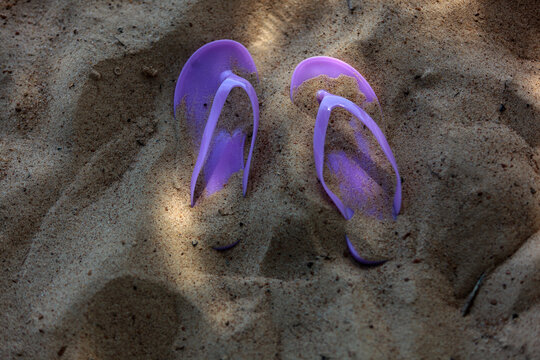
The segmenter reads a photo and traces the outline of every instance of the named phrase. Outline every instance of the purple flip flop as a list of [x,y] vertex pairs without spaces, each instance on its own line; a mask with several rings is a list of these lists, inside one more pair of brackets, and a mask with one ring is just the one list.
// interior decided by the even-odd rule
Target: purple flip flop
[[[315,123],[313,143],[314,158],[317,176],[326,192],[346,220],[350,219],[354,214],[353,210],[345,205],[341,199],[329,189],[323,177],[324,159],[324,152],[326,133],[331,112],[334,108],[340,107],[348,111],[369,129],[379,144],[390,163],[396,175],[396,183],[393,202],[392,214],[395,219],[400,211],[402,198],[401,189],[401,180],[394,155],[382,131],[371,117],[364,111],[362,107],[343,97],[334,95],[321,88],[316,95],[320,104]],[[367,103],[377,103],[382,117],[382,110],[375,93],[369,84],[359,72],[347,63],[334,58],[321,56],[306,59],[299,64],[294,71],[291,79],[290,96],[293,103],[295,93],[300,85],[306,81],[321,75],[326,75],[335,79],[341,75],[352,77],[356,80],[358,88],[364,95]],[[360,257],[347,237],[346,238],[347,246],[354,259],[364,265],[380,265],[385,261],[367,261]],[[357,170],[345,164],[347,174],[352,174]]]
[[[243,195],[246,195],[250,166],[259,123],[259,107],[256,93],[251,83],[237,74],[256,74],[258,79],[257,69],[253,60],[247,49],[239,43],[231,40],[218,40],[207,44],[198,49],[188,60],[182,70],[177,82],[174,94],[174,114],[181,104],[185,104],[185,115],[189,127],[200,144],[199,151],[192,175],[190,187],[191,197],[191,206],[195,206],[195,189],[198,178],[203,167],[205,172],[205,188],[209,194],[219,191],[226,183],[232,174],[243,169]],[[214,136],[219,117],[228,95],[234,87],[239,87],[245,90],[249,97],[253,113],[253,130],[251,143],[247,159],[244,165],[243,152],[246,135],[241,129],[236,129],[232,134],[223,130]],[[208,113],[208,104],[212,105]],[[211,150],[211,143],[213,138],[214,142]]]

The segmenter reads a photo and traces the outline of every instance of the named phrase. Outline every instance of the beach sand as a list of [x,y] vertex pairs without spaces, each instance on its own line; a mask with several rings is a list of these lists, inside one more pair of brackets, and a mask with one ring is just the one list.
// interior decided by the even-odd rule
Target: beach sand
[[[537,1],[357,1],[320,1],[93,1],[0,1],[0,268],[0,359],[162,359],[185,358],[230,359],[531,359],[540,357],[540,79],[539,6]],[[288,96],[292,70],[304,58],[321,55],[336,57],[354,66],[373,86],[385,115],[375,118],[393,149],[403,181],[403,206],[398,218],[377,218],[359,211],[346,222],[326,195],[316,177],[312,149],[314,119],[313,99],[304,94],[293,104]],[[195,207],[190,207],[189,184],[196,154],[184,123],[174,120],[172,106],[174,86],[184,63],[201,45],[217,39],[234,39],[248,48],[259,70],[260,125],[246,198],[242,197],[241,172],[235,174],[220,193],[199,197]],[[390,260],[377,268],[359,268],[346,252],[345,233],[365,258]],[[247,97],[239,93],[221,118],[224,123],[236,111],[251,117]],[[393,184],[393,175],[380,151],[373,149],[373,160],[383,180]],[[483,272],[486,277],[467,316],[461,316],[465,301]],[[211,248],[241,239],[237,247],[221,254]],[[339,149],[338,137],[328,145]]]

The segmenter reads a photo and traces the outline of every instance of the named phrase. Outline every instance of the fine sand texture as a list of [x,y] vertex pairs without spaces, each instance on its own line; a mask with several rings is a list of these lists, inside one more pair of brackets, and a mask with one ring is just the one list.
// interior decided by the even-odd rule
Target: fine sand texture
[[[540,359],[540,6],[537,0],[418,1],[343,0],[73,1],[65,0],[3,0],[0,5],[0,359]],[[223,190],[208,197],[200,190],[195,207],[190,207],[189,185],[197,150],[181,114],[173,117],[173,92],[179,73],[190,55],[204,44],[217,39],[234,39],[247,47],[257,65],[260,82],[255,85],[260,105],[260,124],[246,197],[242,197],[242,170],[232,176]],[[403,206],[397,220],[388,215],[395,181],[389,163],[367,131],[364,155],[376,197],[369,199],[382,215],[376,216],[361,208],[346,222],[316,179],[312,143],[317,104],[314,91],[322,82],[355,101],[362,101],[348,79],[318,78],[304,85],[293,103],[289,97],[291,72],[304,58],[321,55],[336,57],[354,66],[370,82],[380,101],[384,115],[377,108],[367,109],[389,140],[403,180]],[[331,119],[327,142],[328,151],[352,150],[347,113],[337,110]],[[246,94],[234,90],[219,123],[251,125],[251,110]],[[346,250],[345,233],[365,258],[390,260],[375,269],[357,266]],[[461,315],[468,296],[483,273],[484,279],[466,316]],[[225,253],[211,249],[238,240],[239,245]],[[337,182],[326,168],[329,185],[337,189]]]

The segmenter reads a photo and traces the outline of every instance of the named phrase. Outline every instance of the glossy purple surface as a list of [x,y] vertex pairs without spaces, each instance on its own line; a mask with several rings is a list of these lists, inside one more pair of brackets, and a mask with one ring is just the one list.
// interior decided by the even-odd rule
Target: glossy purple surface
[[[204,167],[205,190],[209,194],[219,191],[228,180],[231,175],[239,170],[244,169],[242,185],[244,197],[246,193],[251,161],[259,123],[259,109],[257,96],[251,83],[237,74],[257,74],[256,67],[247,49],[237,42],[230,40],[219,40],[207,44],[200,48],[188,59],[182,70],[177,82],[174,95],[174,111],[176,117],[176,111],[181,104],[185,104],[185,113],[191,135],[195,138],[193,142],[199,145],[199,151],[190,183],[191,201],[191,207],[195,205],[195,189],[199,175]],[[220,129],[218,135],[214,136],[221,111],[230,92],[234,87],[239,87],[245,90],[249,97],[253,113],[253,130],[250,148],[245,165],[243,159],[243,149],[246,136],[241,129],[234,130],[232,134]]]
[[347,154],[343,151],[332,151],[327,154],[327,164],[330,171],[338,180],[339,193],[341,194],[345,206],[361,211],[364,214],[382,220],[386,219],[390,212],[387,207],[390,202],[388,193],[366,170],[371,165],[363,158],[358,158]]
[[373,90],[369,84],[365,79],[358,71],[348,64],[338,59],[322,56],[317,57],[312,57],[304,60],[298,64],[293,73],[291,81],[290,92],[291,100],[294,101],[294,95],[296,90],[303,82],[321,75],[326,75],[332,78],[336,78],[342,75],[356,78],[359,90],[365,95],[367,102],[379,102]]
[[232,135],[225,131],[222,131],[215,135],[214,139],[214,143],[206,161],[204,169],[205,178],[208,179],[205,188],[208,194],[212,194],[220,190],[227,181],[231,174],[235,173],[243,168],[243,149],[246,136],[241,130],[237,130]]

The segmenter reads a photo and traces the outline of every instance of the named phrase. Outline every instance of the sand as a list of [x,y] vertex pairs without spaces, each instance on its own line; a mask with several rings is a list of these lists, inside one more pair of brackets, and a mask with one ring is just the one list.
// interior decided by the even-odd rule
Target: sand
[[[540,91],[539,4],[535,1],[354,1],[350,11],[346,1],[102,1],[90,2],[9,0],[0,3],[0,254],[0,359],[163,359],[186,358],[231,359],[451,359],[540,358]],[[403,208],[397,220],[373,218],[360,212],[346,222],[317,183],[312,154],[313,114],[289,99],[289,80],[295,66],[307,56],[330,55],[352,64],[369,81],[380,99],[385,117],[376,119],[393,149],[403,180]],[[241,42],[250,50],[259,71],[260,126],[247,196],[241,197],[241,172],[234,175],[222,192],[199,199],[194,209],[189,205],[189,184],[195,154],[184,125],[173,120],[172,105],[174,84],[187,58],[204,43],[226,37]],[[346,251],[345,233],[365,257],[391,259],[383,266],[367,269],[355,265]],[[460,312],[481,273],[487,274],[467,317]],[[240,239],[238,247],[221,254],[210,248]],[[223,121],[248,105],[240,100],[223,114]],[[374,162],[385,172],[385,158],[374,155]]]

